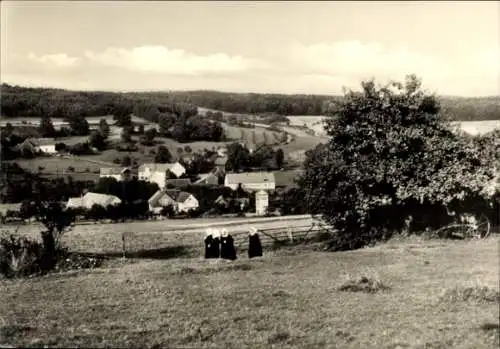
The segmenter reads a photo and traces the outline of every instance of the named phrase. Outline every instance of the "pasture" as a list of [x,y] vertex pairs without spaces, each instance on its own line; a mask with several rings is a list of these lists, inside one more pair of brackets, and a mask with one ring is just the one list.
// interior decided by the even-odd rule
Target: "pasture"
[[[35,173],[39,173],[41,176],[49,178],[56,178],[68,175],[70,175],[76,180],[97,180],[99,177],[99,169],[103,165],[96,161],[88,161],[81,157],[67,157],[46,156],[30,159],[18,159],[14,161],[23,168]],[[110,163],[107,167],[120,166]]]
[[[201,258],[203,242],[198,235],[199,249],[189,256],[174,253],[166,259],[138,258],[131,261],[116,259],[110,260],[100,269],[63,273],[22,281],[0,281],[2,300],[0,304],[0,343],[28,347],[54,346],[79,347],[106,347],[247,348],[287,347],[292,348],[491,348],[499,346],[498,287],[498,236],[486,240],[449,242],[408,238],[356,251],[338,253],[320,252],[307,245],[265,251],[263,258],[248,260],[241,250],[236,262],[208,261]],[[355,292],[350,284],[363,277],[377,281],[367,292]],[[172,244],[180,250],[181,244]]]

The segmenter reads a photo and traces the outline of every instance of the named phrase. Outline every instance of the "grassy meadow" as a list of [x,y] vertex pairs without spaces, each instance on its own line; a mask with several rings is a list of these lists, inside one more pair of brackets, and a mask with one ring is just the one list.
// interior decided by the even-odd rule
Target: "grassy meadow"
[[[28,347],[55,346],[87,347],[266,348],[270,347],[303,348],[493,348],[499,346],[498,281],[498,236],[486,240],[449,242],[408,238],[356,251],[338,253],[320,252],[307,245],[265,251],[264,258],[248,260],[242,252],[236,262],[210,261],[201,259],[201,249],[193,255],[183,257],[173,254],[170,259],[139,258],[131,260],[112,259],[99,269],[55,274],[30,280],[0,281],[2,300],[0,304],[0,345],[5,344]],[[359,282],[364,276],[369,282]]]

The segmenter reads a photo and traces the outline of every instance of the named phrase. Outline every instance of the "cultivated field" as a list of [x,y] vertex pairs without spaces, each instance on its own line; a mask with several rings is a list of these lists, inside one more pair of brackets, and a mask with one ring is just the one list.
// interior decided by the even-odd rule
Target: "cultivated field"
[[[61,274],[21,281],[0,281],[2,300],[0,304],[0,343],[36,347],[49,346],[84,347],[267,348],[271,347],[288,348],[497,348],[499,344],[498,288],[498,236],[483,241],[471,242],[449,242],[409,239],[352,252],[334,253],[312,251],[310,245],[265,251],[263,259],[249,260],[241,254],[236,262],[209,261],[201,259],[201,246],[199,256],[164,259],[137,259],[132,263],[115,259],[99,269]],[[357,292],[348,284],[364,276],[379,282],[366,289],[373,293]]]

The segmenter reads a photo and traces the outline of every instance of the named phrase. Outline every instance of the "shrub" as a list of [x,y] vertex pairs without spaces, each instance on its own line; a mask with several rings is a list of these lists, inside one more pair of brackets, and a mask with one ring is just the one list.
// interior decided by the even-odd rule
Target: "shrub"
[[357,292],[374,293],[382,291],[389,289],[389,286],[386,285],[376,277],[371,277],[363,276],[355,278],[348,276],[343,284],[340,285],[338,289],[340,291]]
[[443,291],[440,297],[442,301],[455,302],[469,302],[482,303],[487,302],[496,303],[500,302],[500,292],[497,290],[484,285],[476,284],[477,285],[461,286],[457,286],[452,288],[448,288]]
[[304,174],[299,180],[299,185],[305,192],[304,198],[311,214],[319,214],[339,232],[331,243],[331,250],[345,250],[358,248],[390,238],[393,232],[403,230],[407,216],[413,216],[420,226],[419,231],[426,227],[435,228],[449,222],[451,218],[447,213],[447,207],[458,211],[466,208],[480,213],[484,206],[469,203],[485,202],[483,190],[493,175],[493,169],[488,157],[471,141],[455,133],[439,113],[439,105],[435,96],[425,94],[421,89],[421,82],[414,76],[408,76],[404,84],[395,82],[378,88],[373,81],[362,82],[362,92],[349,92],[337,104],[333,118],[329,118],[325,125],[325,129],[331,138],[327,144],[321,144],[312,151],[307,152],[304,164]]
[[0,238],[0,274],[7,278],[24,277],[38,273],[41,271],[41,261],[43,248],[41,244],[35,241],[30,240],[24,237],[15,237],[11,235],[7,238]]

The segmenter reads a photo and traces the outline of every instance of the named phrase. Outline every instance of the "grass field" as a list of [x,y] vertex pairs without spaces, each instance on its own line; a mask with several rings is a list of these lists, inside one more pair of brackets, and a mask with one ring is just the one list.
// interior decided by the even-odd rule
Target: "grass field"
[[[474,135],[487,133],[495,129],[500,129],[500,120],[485,120],[481,121],[461,121],[453,122],[453,124],[458,125],[461,129],[467,133]],[[328,116],[288,116],[291,125],[298,126],[305,126],[313,130],[317,136],[325,136],[322,119],[323,120]]]
[[[164,260],[138,259],[133,263],[117,260],[110,261],[102,268],[89,271],[71,272],[22,281],[0,281],[2,300],[0,304],[0,343],[29,347],[54,346],[88,347],[263,348],[273,347],[300,348],[496,348],[499,344],[498,300],[490,297],[498,297],[498,237],[476,242],[451,242],[408,240],[391,242],[377,247],[342,253],[317,252],[305,246],[266,251],[263,259],[249,260],[243,255],[235,262],[207,261],[197,257]],[[372,293],[354,292],[346,286],[362,276],[375,279],[379,283],[371,287]]]

